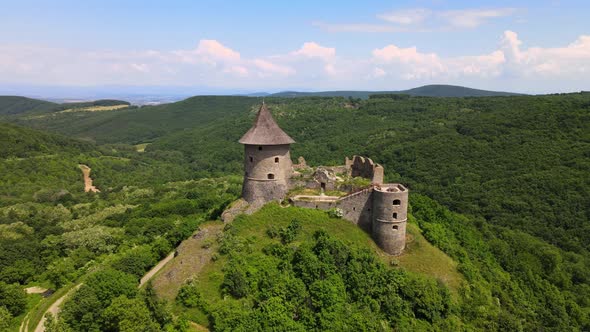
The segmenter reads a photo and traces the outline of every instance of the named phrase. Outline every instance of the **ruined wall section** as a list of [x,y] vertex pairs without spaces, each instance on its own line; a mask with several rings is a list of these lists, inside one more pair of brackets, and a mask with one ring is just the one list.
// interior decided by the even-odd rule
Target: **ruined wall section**
[[366,178],[371,180],[373,184],[382,184],[384,177],[384,170],[382,166],[373,162],[370,158],[367,158],[354,155],[352,161],[346,157],[345,164],[350,170],[350,175],[353,177],[361,177]]
[[314,199],[310,198],[294,197],[291,202],[294,206],[314,209],[329,210],[334,208],[338,208],[342,210],[343,214],[342,218],[347,220],[358,226],[370,234],[372,230],[371,224],[372,218],[372,196],[373,188],[370,187],[334,200],[324,199],[320,196],[315,196]]

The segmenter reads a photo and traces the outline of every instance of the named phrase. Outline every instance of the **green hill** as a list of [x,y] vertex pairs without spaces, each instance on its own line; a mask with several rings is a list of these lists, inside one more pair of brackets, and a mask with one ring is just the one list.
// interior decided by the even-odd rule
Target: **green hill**
[[197,127],[205,126],[213,122],[243,112],[253,106],[258,99],[246,97],[203,96],[189,98],[179,102],[156,106],[144,106],[140,108],[132,107],[111,112],[67,112],[53,113],[49,116],[39,117],[24,117],[7,119],[18,124],[55,132],[101,143],[123,143],[136,144],[153,141],[157,138],[170,133]]
[[[173,301],[178,297],[177,312],[190,315],[191,319],[214,330],[222,330],[231,325],[234,330],[243,327],[263,329],[270,323],[281,331],[290,325],[292,330],[326,330],[329,325],[338,330],[347,330],[346,326],[354,330],[373,330],[379,325],[401,326],[405,324],[427,326],[431,324],[442,324],[452,303],[459,301],[458,288],[464,278],[457,272],[457,264],[443,253],[426,242],[415,225],[411,226],[415,239],[411,245],[411,253],[394,260],[379,250],[369,236],[348,221],[328,217],[326,212],[292,207],[285,209],[273,203],[251,216],[239,216],[215,242],[213,234],[199,246],[192,246],[187,243],[200,241],[201,237],[190,238],[180,247],[179,254],[153,282],[156,292]],[[215,258],[200,268],[201,273],[190,275],[190,270],[196,271],[199,261],[191,257],[201,257],[204,246],[212,246]],[[185,286],[169,280],[170,276],[175,276],[186,270],[190,281]],[[317,302],[319,294],[317,287],[324,287],[329,294],[321,305]],[[398,300],[400,313],[395,316],[386,302]],[[269,316],[281,314],[279,321],[272,321]],[[273,303],[278,301],[284,308],[276,308]],[[374,307],[369,311],[368,302],[374,301]],[[422,262],[427,256],[433,264]],[[397,268],[390,267],[392,262],[399,264]],[[407,318],[415,315],[417,319]]]
[[0,116],[13,115],[24,113],[42,113],[50,111],[56,108],[58,104],[40,100],[17,96],[0,96]]
[[347,97],[366,99],[371,95],[380,94],[405,94],[413,96],[440,97],[472,97],[495,96],[501,96],[520,95],[516,93],[493,91],[483,90],[451,85],[427,85],[406,90],[392,91],[333,91],[311,92],[285,91],[268,95],[270,97],[303,97],[308,96],[329,97]]
[[66,111],[90,109],[93,107],[104,107],[120,105],[130,106],[129,102],[117,100],[100,100],[84,102],[64,103],[61,104],[34,99],[17,96],[0,96],[0,118],[9,121],[23,117],[28,117],[39,118],[51,113]]
[[505,96],[522,95],[522,94],[507,92],[483,90],[451,85],[427,85],[419,87],[400,91],[401,94],[408,94],[414,96],[443,97],[474,97],[497,96]]

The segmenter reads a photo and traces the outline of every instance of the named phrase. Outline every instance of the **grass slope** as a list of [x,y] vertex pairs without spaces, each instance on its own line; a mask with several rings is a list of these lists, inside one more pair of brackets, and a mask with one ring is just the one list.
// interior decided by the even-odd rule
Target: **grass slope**
[[[302,227],[301,232],[291,245],[297,246],[311,241],[314,233],[319,230],[325,230],[333,237],[344,242],[353,247],[370,249],[385,264],[394,264],[406,270],[424,275],[441,281],[455,293],[463,279],[457,268],[457,263],[441,251],[427,242],[422,235],[417,225],[411,223],[409,230],[411,241],[406,254],[395,258],[386,254],[378,248],[372,239],[358,227],[346,220],[331,218],[323,211],[293,207],[283,208],[275,203],[270,203],[252,215],[241,215],[229,225],[243,243],[242,250],[252,254],[247,256],[248,264],[256,265],[256,261],[260,259],[264,247],[277,242],[266,234],[268,229],[286,227],[294,219],[300,220]],[[229,299],[221,296],[220,289],[224,275],[223,271],[228,261],[228,257],[223,255],[213,255],[214,259],[203,265],[199,258],[203,251],[218,250],[219,244],[215,241],[216,236],[206,239],[200,237],[196,240],[192,237],[181,244],[178,256],[173,260],[153,279],[154,287],[160,296],[173,301],[182,283],[191,276],[190,271],[193,271],[192,278],[198,281],[202,296],[208,303],[214,306]],[[183,312],[199,324],[208,325],[207,316],[197,308],[188,309],[176,305],[177,314]],[[177,279],[179,275],[186,276],[184,280]],[[196,269],[201,273],[193,273]],[[174,282],[170,282],[170,278],[174,278]]]

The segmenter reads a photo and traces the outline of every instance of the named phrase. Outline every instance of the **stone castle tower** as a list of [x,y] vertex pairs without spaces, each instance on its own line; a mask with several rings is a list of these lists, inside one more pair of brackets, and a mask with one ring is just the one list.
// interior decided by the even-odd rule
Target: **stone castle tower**
[[282,200],[286,196],[292,171],[292,163],[290,155],[290,144],[296,142],[280,128],[263,102],[252,127],[243,136],[239,141],[245,147],[244,162],[244,176],[242,196],[248,203],[263,203],[275,200]]
[[[298,188],[321,189],[321,195],[297,195],[289,198],[291,205],[301,207],[328,210],[337,209],[342,212],[342,217],[357,225],[370,234],[378,245],[386,252],[393,255],[400,255],[405,248],[408,199],[408,189],[401,184],[395,183],[383,183],[384,168],[370,159],[358,156],[345,160],[345,166],[319,167],[314,171],[303,162],[295,166],[299,172],[295,172],[290,155],[290,144],[295,143],[277,124],[263,101],[253,125],[239,141],[244,147],[244,176],[242,197],[249,207],[247,211],[251,213],[270,201],[279,201],[285,199],[290,188]],[[322,194],[328,188],[336,188],[338,179],[334,174],[346,174],[348,178],[361,177],[371,180],[371,184],[359,190],[349,192],[343,196],[329,196]],[[308,168],[306,174],[314,174],[311,178],[303,176],[302,168]],[[236,206],[237,211],[242,207]]]
[[386,252],[396,255],[401,254],[405,246],[406,226],[407,220],[408,190],[400,184],[386,184],[379,186],[375,186],[372,195],[372,204],[373,208],[372,217],[372,227],[371,234],[376,243]]

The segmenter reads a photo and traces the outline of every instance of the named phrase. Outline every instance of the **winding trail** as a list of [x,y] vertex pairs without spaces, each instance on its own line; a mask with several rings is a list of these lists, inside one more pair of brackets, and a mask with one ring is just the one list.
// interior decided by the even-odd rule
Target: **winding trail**
[[90,176],[91,168],[88,166],[83,164],[79,164],[79,167],[82,171],[84,179],[84,183],[85,187],[84,191],[87,192],[100,192],[100,190],[93,185],[93,181],[91,177]]
[[[44,323],[45,325],[46,317],[47,313],[51,313],[55,317],[57,317],[59,313],[61,304],[65,301],[66,298],[72,294],[84,284],[82,282],[71,289],[64,295],[56,300],[45,312],[42,318],[37,325],[34,331],[37,332],[44,332],[45,330]],[[144,285],[148,281],[165,266],[168,262],[174,258],[175,252],[173,251],[156,265],[141,278],[138,288]],[[23,320],[19,328],[19,332],[27,332],[29,324],[30,316],[30,312]]]
[[143,286],[146,283],[158,272],[171,260],[175,257],[175,251],[173,251],[156,265],[142,277],[138,286],[138,288]]
[[[37,332],[45,332],[45,327],[44,325],[46,321],[46,317],[47,313],[51,313],[56,318],[60,310],[60,306],[67,297],[72,294],[78,289],[82,286],[82,282],[71,289],[64,295],[58,299],[47,309],[42,318],[37,325],[34,331]],[[24,331],[28,330],[28,322],[27,320]]]

